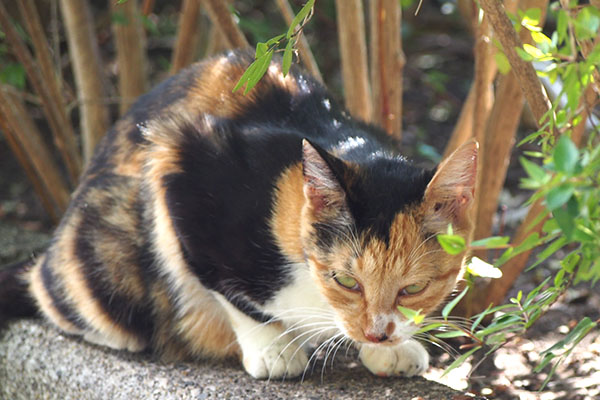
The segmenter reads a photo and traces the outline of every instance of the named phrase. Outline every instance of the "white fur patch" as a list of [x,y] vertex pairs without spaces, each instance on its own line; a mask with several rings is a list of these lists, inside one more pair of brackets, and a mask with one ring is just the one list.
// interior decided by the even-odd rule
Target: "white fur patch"
[[384,377],[391,376],[405,376],[409,377],[423,373],[429,367],[429,356],[426,350],[421,344],[414,340],[409,340],[393,347],[378,345],[362,345],[359,356],[364,366],[371,372],[376,375]]

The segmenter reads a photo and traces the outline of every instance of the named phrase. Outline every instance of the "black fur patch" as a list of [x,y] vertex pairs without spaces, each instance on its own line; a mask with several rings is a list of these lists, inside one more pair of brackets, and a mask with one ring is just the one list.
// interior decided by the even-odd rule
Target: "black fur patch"
[[2,329],[4,323],[13,318],[34,316],[37,311],[33,300],[29,295],[27,291],[27,283],[23,281],[22,276],[32,265],[32,261],[26,261],[13,264],[0,268],[0,329]]

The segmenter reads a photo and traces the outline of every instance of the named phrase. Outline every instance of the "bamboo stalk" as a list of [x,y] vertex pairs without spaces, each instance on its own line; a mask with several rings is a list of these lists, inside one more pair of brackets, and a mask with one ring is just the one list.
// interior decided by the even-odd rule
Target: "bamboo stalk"
[[170,74],[174,74],[191,63],[194,59],[196,49],[197,51],[199,40],[199,33],[198,24],[200,13],[200,4],[199,0],[184,0],[183,2],[178,24],[179,28],[174,51],[172,57]]
[[25,69],[27,76],[33,87],[40,97],[42,102],[42,108],[46,117],[54,138],[57,147],[65,163],[70,178],[73,183],[77,181],[81,168],[81,162],[78,156],[79,154],[74,143],[68,142],[75,139],[64,134],[66,127],[64,127],[65,122],[61,117],[61,111],[59,107],[61,99],[53,96],[31,54],[23,42],[13,26],[4,5],[0,1],[0,25],[4,31],[7,40],[13,49],[16,56]]
[[403,70],[405,63],[405,57],[402,49],[401,30],[401,6],[397,0],[371,0],[370,5],[370,21],[371,33],[370,37],[371,49],[371,80],[373,100],[373,121],[379,125],[389,134],[400,140],[402,136],[402,108]]
[[105,97],[100,58],[98,46],[94,38],[93,23],[87,0],[61,0],[60,4],[66,31],[77,89],[81,121],[81,128],[84,160],[87,162],[91,157],[96,144],[108,129],[108,113],[103,101]]
[[[311,50],[305,35],[301,34],[297,43],[301,59],[304,65],[312,75],[320,81],[324,82],[313,54]],[[292,8],[287,0],[277,0],[277,4],[282,15],[287,25],[291,25],[292,21],[295,16]]]
[[366,122],[372,121],[372,111],[371,90],[369,85],[367,55],[363,7],[361,0],[336,0],[338,34],[340,49],[343,81],[346,107],[352,115]]
[[124,114],[134,101],[147,90],[147,62],[144,51],[145,47],[145,36],[142,27],[137,2],[136,0],[130,0],[120,4],[113,0],[109,0],[112,13],[123,15],[122,19],[114,19],[112,25],[115,38],[117,53],[119,90],[120,100],[120,115]]
[[221,0],[202,0],[212,22],[220,31],[225,39],[229,47],[234,48],[246,47],[250,45],[230,13],[225,2]]
[[[13,94],[3,86],[0,86],[0,117],[6,137],[10,137],[9,141],[17,148],[16,154],[30,177],[35,188],[41,182],[44,189],[37,189],[43,204],[48,205],[46,194],[51,200],[54,210],[49,210],[50,216],[64,213],[69,201],[69,190],[66,183],[63,179],[58,168],[46,146],[39,131],[18,97]],[[37,177],[32,179],[33,173]]]

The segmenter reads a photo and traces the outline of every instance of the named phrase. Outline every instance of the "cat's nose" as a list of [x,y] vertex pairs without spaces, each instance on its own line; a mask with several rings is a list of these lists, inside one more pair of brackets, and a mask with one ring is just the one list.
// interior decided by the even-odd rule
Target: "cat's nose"
[[369,332],[365,332],[365,337],[370,341],[374,343],[379,343],[387,340],[388,338],[387,334],[384,333],[379,335],[373,334]]

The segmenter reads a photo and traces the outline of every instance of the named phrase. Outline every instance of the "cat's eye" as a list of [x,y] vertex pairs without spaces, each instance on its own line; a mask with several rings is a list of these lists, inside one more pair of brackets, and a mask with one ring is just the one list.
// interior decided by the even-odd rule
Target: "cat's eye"
[[400,295],[414,295],[419,293],[423,291],[426,287],[428,283],[426,282],[422,282],[424,283],[418,283],[410,285],[407,286],[400,291]]
[[334,276],[334,279],[338,284],[347,289],[354,290],[359,290],[359,286],[357,280],[354,278],[348,275],[344,274],[337,274],[337,272]]

